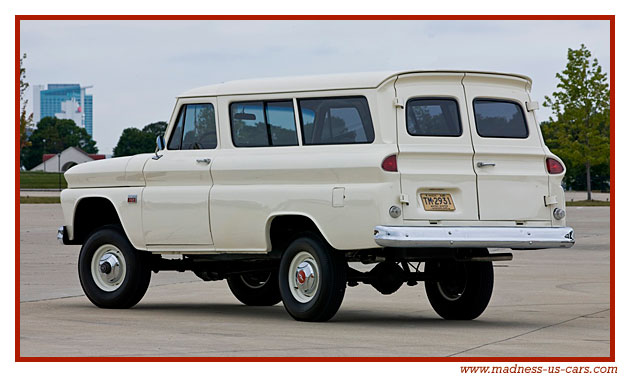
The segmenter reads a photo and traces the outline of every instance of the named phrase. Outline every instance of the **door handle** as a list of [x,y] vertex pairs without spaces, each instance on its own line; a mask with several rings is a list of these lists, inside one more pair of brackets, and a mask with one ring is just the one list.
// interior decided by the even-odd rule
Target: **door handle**
[[197,163],[210,164],[211,160],[210,158],[204,158],[202,159],[197,159],[196,161]]
[[477,162],[476,166],[480,168],[491,166],[493,167],[497,165],[494,163]]

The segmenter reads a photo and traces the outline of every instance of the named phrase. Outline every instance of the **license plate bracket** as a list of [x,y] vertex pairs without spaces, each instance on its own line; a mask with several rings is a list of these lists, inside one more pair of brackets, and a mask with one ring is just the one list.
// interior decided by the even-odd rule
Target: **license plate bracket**
[[454,202],[450,193],[420,193],[420,200],[422,204],[425,211],[455,211]]

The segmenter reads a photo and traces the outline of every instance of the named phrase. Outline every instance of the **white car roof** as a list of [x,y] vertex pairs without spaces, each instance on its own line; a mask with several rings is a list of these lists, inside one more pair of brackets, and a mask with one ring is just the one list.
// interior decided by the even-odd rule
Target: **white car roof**
[[508,76],[525,80],[531,85],[532,80],[527,76],[519,74],[484,71],[456,70],[413,70],[411,71],[393,71],[319,75],[286,77],[276,77],[257,79],[239,80],[195,88],[180,95],[177,97],[197,97],[231,95],[274,93],[329,90],[375,88],[390,78],[403,74],[424,73],[469,73]]

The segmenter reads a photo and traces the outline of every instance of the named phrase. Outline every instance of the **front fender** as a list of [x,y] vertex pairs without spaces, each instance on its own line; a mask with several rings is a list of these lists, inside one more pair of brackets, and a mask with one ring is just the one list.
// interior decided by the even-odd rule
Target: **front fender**
[[[74,228],[76,211],[81,200],[89,198],[103,198],[109,200],[115,209],[124,231],[132,245],[137,249],[146,250],[146,246],[142,229],[142,220],[141,199],[143,187],[113,187],[111,188],[92,188],[70,189],[63,190],[60,196],[67,236],[70,241],[74,240],[75,236]],[[135,202],[129,202],[128,198],[134,194],[136,198]],[[93,213],[92,216],[99,216],[99,213]]]

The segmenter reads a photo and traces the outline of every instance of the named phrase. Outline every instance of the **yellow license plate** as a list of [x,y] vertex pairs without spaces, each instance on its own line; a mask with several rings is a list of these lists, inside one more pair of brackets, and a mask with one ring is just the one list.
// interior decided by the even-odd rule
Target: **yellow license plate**
[[452,199],[451,194],[435,193],[421,193],[420,198],[423,205],[425,211],[454,211],[455,209],[454,203]]

